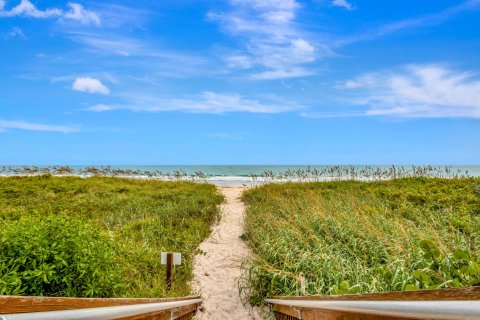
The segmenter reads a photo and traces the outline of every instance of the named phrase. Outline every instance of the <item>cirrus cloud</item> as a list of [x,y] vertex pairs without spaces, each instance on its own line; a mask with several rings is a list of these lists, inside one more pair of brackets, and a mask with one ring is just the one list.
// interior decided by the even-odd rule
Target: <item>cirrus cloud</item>
[[53,125],[34,123],[22,121],[14,121],[4,120],[0,119],[0,132],[9,129],[14,129],[34,131],[56,132],[67,133],[75,132],[79,131],[78,127],[74,127],[61,125]]
[[96,105],[85,109],[86,111],[101,112],[116,110],[128,110],[136,112],[171,112],[178,111],[190,113],[215,114],[220,114],[237,112],[252,113],[271,113],[269,114],[289,112],[302,109],[298,104],[287,102],[277,97],[269,97],[263,101],[256,99],[246,98],[239,94],[231,93],[219,93],[207,91],[193,96],[182,98],[163,98],[142,93],[125,93],[125,100],[122,104],[114,105]]
[[225,32],[239,39],[241,43],[241,49],[233,50],[231,54],[226,54],[223,58],[230,69],[251,69],[250,79],[260,79],[269,80],[308,76],[315,72],[305,70],[305,65],[316,61],[318,56],[329,51],[320,48],[310,40],[310,36],[295,23],[297,12],[302,6],[295,0],[230,0],[231,9],[224,12],[209,12],[208,17],[212,20],[218,22]]
[[369,106],[363,115],[378,116],[387,116],[409,118],[475,118],[480,119],[480,79],[477,73],[469,71],[458,71],[442,65],[409,65],[397,71],[387,71],[376,73],[369,73],[345,82],[337,87],[356,91],[356,97],[351,101],[355,104]]

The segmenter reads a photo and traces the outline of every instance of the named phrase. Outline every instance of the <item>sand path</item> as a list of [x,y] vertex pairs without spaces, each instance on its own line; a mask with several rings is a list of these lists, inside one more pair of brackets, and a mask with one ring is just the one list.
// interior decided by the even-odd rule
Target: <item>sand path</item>
[[199,248],[206,254],[200,254],[195,257],[193,290],[204,298],[204,311],[197,314],[196,319],[207,320],[223,320],[227,319],[236,320],[261,319],[257,310],[248,309],[243,306],[240,299],[237,282],[241,273],[240,268],[241,261],[250,254],[249,248],[240,238],[243,232],[244,218],[244,205],[240,198],[245,187],[224,187],[219,188],[225,197],[225,201],[221,206],[222,217],[218,225],[213,227],[211,236],[202,243]]

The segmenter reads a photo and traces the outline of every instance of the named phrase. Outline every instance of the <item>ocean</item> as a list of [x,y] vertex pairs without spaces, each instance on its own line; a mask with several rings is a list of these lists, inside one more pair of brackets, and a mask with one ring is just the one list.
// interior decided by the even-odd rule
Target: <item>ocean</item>
[[78,175],[83,176],[100,175],[169,180],[191,180],[210,183],[220,186],[232,186],[253,185],[271,182],[344,180],[350,179],[363,180],[377,180],[411,176],[454,177],[468,176],[473,177],[480,177],[480,165],[444,165],[440,166],[420,165],[280,165],[161,165],[93,166],[83,165],[81,166],[0,166],[0,175],[31,175],[49,173],[56,175]]

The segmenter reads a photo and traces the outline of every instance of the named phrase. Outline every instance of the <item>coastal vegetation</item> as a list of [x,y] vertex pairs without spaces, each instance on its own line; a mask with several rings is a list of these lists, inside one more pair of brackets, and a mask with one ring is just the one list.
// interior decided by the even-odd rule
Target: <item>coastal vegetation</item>
[[[458,167],[445,166],[345,166],[333,165],[335,166],[301,166],[296,169],[290,169],[283,166],[255,173],[251,172],[243,172],[245,177],[249,177],[254,185],[276,182],[309,182],[347,180],[374,181],[414,177],[459,178],[468,178],[472,176],[467,168],[463,169]],[[36,166],[1,166],[0,171],[0,176],[34,176],[48,174],[59,176],[106,177],[136,178],[172,181],[195,181],[205,182],[212,177],[212,173],[204,172],[197,168],[188,170],[180,167],[162,167],[164,171],[159,170],[154,167],[116,167],[104,166],[100,167],[90,166],[83,167],[57,166],[40,167]]]
[[181,181],[185,180],[196,181],[204,181],[207,177],[203,172],[199,171],[188,173],[184,171],[174,170],[170,172],[164,172],[157,170],[127,169],[116,169],[109,166],[96,167],[94,166],[79,167],[61,166],[48,166],[44,167],[30,166],[2,166],[0,169],[0,176],[34,176],[43,175],[66,176],[97,177],[110,177],[131,178],[154,179],[158,179],[170,181]]
[[450,166],[397,166],[393,165],[389,166],[347,166],[336,165],[332,166],[307,167],[295,170],[289,169],[278,172],[272,170],[268,170],[256,175],[252,175],[253,181],[260,181],[264,183],[275,182],[308,182],[331,181],[348,180],[371,181],[376,181],[396,179],[411,177],[451,178],[468,178],[472,176],[468,170],[456,169]]
[[243,237],[251,246],[255,255],[251,260],[245,261],[240,286],[242,293],[254,305],[261,304],[265,298],[280,295],[340,294],[459,287],[480,285],[480,178],[435,178],[417,177],[373,182],[345,181],[306,183],[269,184],[246,191],[243,197],[246,204],[246,229]]
[[[219,216],[219,204],[224,200],[213,185],[185,182],[169,182],[101,177],[84,178],[74,177],[56,177],[46,174],[29,177],[0,177],[0,294],[13,295],[83,296],[90,297],[149,297],[182,296],[190,294],[189,281],[192,275],[192,260],[200,242],[210,234],[210,226]],[[183,253],[183,264],[176,267],[173,288],[167,293],[165,283],[165,268],[160,262],[161,251],[174,251]]]

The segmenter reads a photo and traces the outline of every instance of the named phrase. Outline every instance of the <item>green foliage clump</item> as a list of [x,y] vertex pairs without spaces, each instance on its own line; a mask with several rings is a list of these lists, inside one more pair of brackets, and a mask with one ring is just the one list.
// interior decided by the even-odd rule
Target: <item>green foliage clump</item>
[[394,180],[370,182],[344,181],[313,183],[272,184],[247,191],[244,195],[247,208],[245,237],[257,255],[253,260],[245,262],[241,288],[252,304],[261,304],[264,298],[279,295],[299,295],[304,274],[306,294],[338,294],[376,292],[480,285],[480,202],[478,192],[479,179],[406,178]]
[[[219,205],[224,199],[213,185],[189,182],[169,182],[154,180],[140,180],[104,177],[81,178],[77,177],[57,177],[49,175],[30,177],[0,177],[0,238],[9,238],[5,234],[7,228],[17,228],[19,238],[29,234],[35,229],[36,219],[45,219],[54,214],[59,214],[75,221],[80,221],[103,234],[108,234],[113,242],[119,266],[120,287],[98,293],[93,283],[86,289],[78,281],[72,291],[61,292],[55,289],[58,294],[67,295],[79,294],[100,296],[133,297],[151,297],[184,296],[190,294],[189,283],[191,279],[193,258],[199,245],[211,232],[211,225],[219,216]],[[171,291],[167,292],[165,282],[165,267],[160,264],[160,255],[162,251],[182,252],[183,264],[176,267],[174,285]],[[108,282],[110,271],[103,267],[95,269],[97,279]],[[93,233],[89,233],[78,242],[84,244],[95,238]],[[14,294],[16,286],[9,285],[5,294]],[[42,243],[40,250],[49,250],[47,241]],[[38,294],[50,294],[50,292],[38,290]],[[5,270],[14,270],[8,264]],[[25,279],[21,278],[22,283],[27,283]],[[0,281],[7,279],[3,276]]]
[[[459,287],[480,285],[480,254],[463,249],[458,248],[447,254],[441,252],[431,240],[421,240],[418,244],[419,249],[417,258],[413,260],[411,267],[413,271],[413,278],[408,279],[408,283],[405,286],[405,290],[434,289],[442,287]],[[392,275],[387,274],[387,279]]]
[[44,217],[34,216],[26,216],[17,221],[11,221],[2,224],[2,231],[0,235],[0,294],[19,295],[71,296],[84,297],[102,297],[111,296],[123,292],[122,280],[113,240],[102,230],[83,221],[71,219],[65,215],[49,215]]

